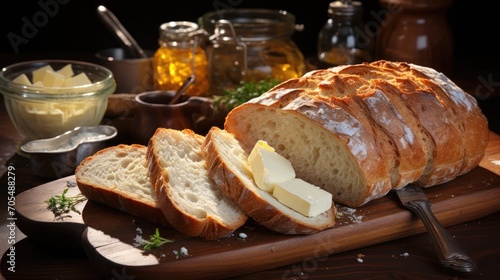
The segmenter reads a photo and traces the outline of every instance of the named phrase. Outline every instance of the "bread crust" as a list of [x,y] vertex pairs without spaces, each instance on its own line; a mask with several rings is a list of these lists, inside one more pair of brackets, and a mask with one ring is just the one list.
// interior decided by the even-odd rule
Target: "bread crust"
[[99,151],[93,155],[84,159],[76,169],[75,172],[76,181],[81,193],[90,200],[99,203],[112,207],[156,224],[171,228],[172,227],[163,214],[157,203],[146,200],[138,200],[127,193],[119,191],[119,188],[115,189],[106,188],[94,182],[86,180],[81,176],[81,170],[84,166],[93,162],[99,155],[107,153],[111,150],[122,150],[126,151],[128,149],[146,149],[146,146],[135,144],[130,145],[120,144],[119,145],[106,148]]
[[[160,207],[168,222],[177,230],[191,236],[198,236],[206,240],[214,240],[226,237],[246,222],[247,216],[242,213],[240,219],[232,224],[222,221],[211,215],[200,218],[185,211],[177,204],[172,192],[169,175],[164,169],[161,157],[154,147],[158,147],[157,139],[161,137],[163,133],[168,133],[166,128],[158,128],[148,144],[147,159],[149,172],[151,181],[154,187],[159,203]],[[180,132],[192,137],[196,138],[201,144],[205,138],[188,129],[185,129]]]
[[[328,211],[320,215],[327,217],[320,220],[323,222],[313,222],[320,219],[308,218],[304,216],[300,218],[295,217],[279,209],[272,204],[270,200],[278,201],[270,194],[261,190],[252,183],[246,182],[243,179],[231,164],[222,156],[223,152],[219,150],[215,139],[218,133],[224,133],[219,127],[212,127],[206,137],[203,148],[207,155],[207,167],[210,175],[216,183],[226,195],[238,203],[245,211],[250,216],[258,223],[272,230],[285,234],[312,234],[333,226],[335,222],[335,213],[336,209],[334,203]],[[288,208],[290,211],[294,211]]]

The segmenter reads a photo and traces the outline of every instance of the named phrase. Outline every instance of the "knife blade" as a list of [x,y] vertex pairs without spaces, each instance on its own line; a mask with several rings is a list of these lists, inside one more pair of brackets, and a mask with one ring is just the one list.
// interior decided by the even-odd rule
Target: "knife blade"
[[410,184],[406,186],[398,189],[397,188],[396,192],[403,206],[412,211],[419,216],[431,237],[434,247],[438,254],[439,259],[442,265],[461,272],[472,272],[476,269],[476,265],[469,255],[464,251],[462,247],[445,229],[433,213],[431,209],[431,204],[423,190],[418,186],[414,184]]

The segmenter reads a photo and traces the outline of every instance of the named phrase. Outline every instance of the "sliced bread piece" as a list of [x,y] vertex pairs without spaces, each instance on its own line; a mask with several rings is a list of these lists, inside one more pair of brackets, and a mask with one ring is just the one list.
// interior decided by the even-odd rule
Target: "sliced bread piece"
[[238,204],[228,197],[226,197],[208,175],[204,154],[200,148],[206,137],[196,134],[192,130],[186,129],[181,131],[167,128],[158,128],[149,142],[147,156],[149,172],[152,181],[162,210],[170,224],[179,231],[191,236],[199,236],[207,240],[213,240],[225,237],[244,224],[248,217]]
[[120,145],[109,147],[99,151],[83,160],[76,169],[75,174],[77,184],[82,194],[92,201],[104,204],[144,219],[148,221],[171,228],[158,204],[154,190],[149,178],[146,163],[146,157],[147,147],[135,144],[131,145],[120,144]]
[[253,178],[246,161],[249,154],[249,150],[236,140],[233,135],[217,127],[212,127],[206,137],[203,148],[207,155],[207,161],[209,173],[211,177],[224,193],[238,203],[246,212],[251,217],[258,223],[272,230],[285,234],[311,234],[333,226],[335,221],[335,204],[327,211],[313,217],[307,217],[284,205],[275,198],[272,194],[257,187],[254,182]]

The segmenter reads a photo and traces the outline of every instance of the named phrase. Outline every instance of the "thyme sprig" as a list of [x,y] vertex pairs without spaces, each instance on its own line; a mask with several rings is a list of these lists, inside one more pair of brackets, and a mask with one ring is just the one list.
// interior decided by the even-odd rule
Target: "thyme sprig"
[[225,89],[223,95],[218,96],[214,96],[214,108],[225,108],[225,110],[229,111],[238,106],[251,99],[259,96],[266,92],[281,82],[271,78],[267,78],[259,81],[248,81],[250,82],[242,81],[240,82],[239,86],[233,89]]
[[149,250],[155,248],[157,248],[166,243],[173,242],[173,240],[167,239],[164,238],[160,236],[159,230],[157,227],[156,230],[154,234],[152,235],[150,235],[150,239],[148,240],[143,240],[142,244],[145,245],[142,247],[146,250]]
[[66,196],[66,195],[70,187],[66,187],[63,191],[61,195],[56,195],[48,199],[46,202],[48,204],[47,209],[53,212],[57,220],[61,220],[67,217],[72,217],[68,213],[71,211],[81,214],[79,210],[75,208],[77,204],[88,199],[80,193],[75,196]]

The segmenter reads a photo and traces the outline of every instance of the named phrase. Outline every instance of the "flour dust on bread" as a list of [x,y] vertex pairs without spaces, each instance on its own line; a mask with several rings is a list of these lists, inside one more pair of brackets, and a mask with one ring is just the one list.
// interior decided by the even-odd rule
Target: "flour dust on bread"
[[149,142],[147,156],[149,173],[161,208],[169,223],[179,231],[191,236],[199,236],[207,240],[213,240],[225,237],[244,224],[248,217],[238,204],[223,194],[219,188],[208,175],[205,156],[201,149],[205,137],[197,134],[188,129],[178,130],[163,128],[158,128]]
[[246,146],[253,146],[257,140],[265,140],[281,154],[291,161],[297,176],[332,193],[334,200],[352,207],[356,207],[383,196],[389,191],[413,182],[423,187],[427,187],[443,183],[468,172],[478,164],[484,154],[488,138],[487,121],[474,98],[462,90],[442,74],[430,68],[399,62],[377,61],[372,63],[359,64],[312,71],[299,78],[286,81],[259,97],[249,101],[234,109],[228,114],[224,127]]
[[149,178],[146,163],[146,153],[147,149],[145,146],[134,144],[130,145],[120,144],[120,145],[109,147],[101,150],[83,160],[76,169],[75,174],[77,184],[82,194],[92,201],[104,204],[154,223],[170,227],[158,204],[155,192]]
[[259,188],[255,183],[247,162],[247,158],[249,154],[248,147],[244,147],[241,143],[236,140],[233,135],[217,127],[212,127],[207,134],[206,139],[202,147],[207,156],[207,166],[209,174],[225,195],[229,197],[242,207],[247,214],[258,223],[272,230],[285,234],[311,234],[333,226],[335,221],[335,205],[325,212],[313,217],[307,217],[286,206],[280,202],[270,193]]

